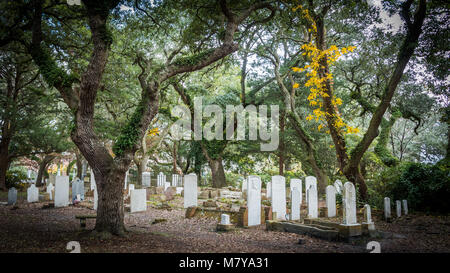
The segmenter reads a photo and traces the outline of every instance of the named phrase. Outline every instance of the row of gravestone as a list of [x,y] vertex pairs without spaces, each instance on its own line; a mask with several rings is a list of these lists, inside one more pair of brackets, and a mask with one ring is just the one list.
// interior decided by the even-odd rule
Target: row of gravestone
[[[401,200],[403,201],[397,200],[396,201],[396,213],[397,217],[401,217],[402,213],[402,206],[403,208],[403,213],[404,215],[408,215],[408,205],[407,200]],[[391,217],[391,201],[389,197],[385,197],[384,200],[384,213],[385,219],[386,221],[390,221]]]
[[[291,203],[290,214],[286,213],[286,185],[284,176],[272,176],[272,181],[267,184],[267,196],[271,199],[272,211],[275,220],[300,220],[300,209],[302,202],[302,181],[299,179],[291,179],[290,183]],[[356,208],[356,194],[354,185],[350,182],[346,182],[343,186],[339,180],[333,185],[327,186],[326,191],[327,217],[336,217],[336,192],[343,192],[343,225],[357,225]],[[247,193],[248,221],[248,226],[261,225],[261,180],[259,176],[250,176],[243,182],[243,188]],[[318,218],[318,201],[317,182],[316,178],[312,176],[305,177],[305,187],[307,207],[307,217],[310,219]],[[370,207],[367,203],[364,207],[366,223],[372,223]]]

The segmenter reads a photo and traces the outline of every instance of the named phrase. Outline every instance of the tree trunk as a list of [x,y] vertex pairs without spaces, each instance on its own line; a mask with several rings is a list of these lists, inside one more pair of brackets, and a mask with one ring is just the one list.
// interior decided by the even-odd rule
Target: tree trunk
[[123,163],[118,167],[113,168],[108,175],[104,176],[101,172],[94,168],[95,181],[98,188],[98,202],[97,215],[95,229],[98,232],[106,232],[118,235],[123,235],[126,230],[124,224],[123,193],[125,174],[129,164]]
[[77,174],[76,176],[80,179],[82,179],[83,175],[83,159],[82,155],[79,151],[78,148],[75,153],[76,157]]
[[214,159],[212,159],[208,161],[211,169],[212,177],[212,187],[215,188],[221,188],[226,186],[226,180],[223,166],[222,162],[222,158],[218,157],[220,158]]
[[282,110],[280,118],[280,141],[278,150],[279,164],[279,175],[282,176],[284,175],[284,171],[285,153],[285,145],[284,140],[285,142],[284,133],[285,129],[286,113],[284,110]]
[[36,186],[39,187],[43,185],[42,181],[43,175],[48,165],[56,156],[54,155],[45,155],[39,165],[39,168],[36,180]]
[[5,153],[2,148],[2,152],[0,154],[0,190],[6,191],[7,190],[6,185],[6,174],[8,169],[9,163],[9,159],[7,151],[7,149]]

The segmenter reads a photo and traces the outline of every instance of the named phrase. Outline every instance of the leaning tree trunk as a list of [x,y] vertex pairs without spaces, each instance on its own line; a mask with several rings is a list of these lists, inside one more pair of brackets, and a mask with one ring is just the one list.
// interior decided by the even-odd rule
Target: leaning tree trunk
[[220,157],[216,159],[212,159],[208,160],[212,175],[212,187],[214,188],[218,188],[225,187],[226,185],[226,181],[223,164],[222,163],[222,158]]
[[77,174],[76,176],[80,179],[82,179],[83,175],[83,159],[82,154],[78,151],[75,152],[76,158]]
[[48,165],[56,156],[54,155],[45,155],[39,165],[39,168],[36,180],[36,186],[38,186],[39,187],[43,185],[42,181],[43,175]]

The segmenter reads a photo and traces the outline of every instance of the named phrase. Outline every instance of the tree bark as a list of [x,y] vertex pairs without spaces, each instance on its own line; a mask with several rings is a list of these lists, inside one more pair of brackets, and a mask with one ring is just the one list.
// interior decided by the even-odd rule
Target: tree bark
[[220,157],[216,159],[212,159],[208,160],[209,165],[211,169],[212,179],[212,187],[215,188],[221,188],[226,186],[226,179],[222,162],[222,158]]
[[39,168],[36,180],[36,186],[40,187],[41,186],[43,185],[42,181],[43,175],[49,163],[55,158],[56,158],[56,155],[45,155],[39,165]]

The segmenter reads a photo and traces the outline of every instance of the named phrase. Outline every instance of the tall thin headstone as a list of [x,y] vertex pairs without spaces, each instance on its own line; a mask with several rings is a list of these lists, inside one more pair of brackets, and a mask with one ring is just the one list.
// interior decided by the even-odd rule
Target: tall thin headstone
[[318,218],[318,198],[317,185],[316,187],[315,183],[308,183],[309,187],[306,192],[306,197],[308,205],[308,218],[313,219]]
[[327,216],[330,217],[336,217],[336,189],[334,186],[330,185],[326,187],[326,196],[327,212]]
[[132,190],[136,189],[135,188],[135,185],[133,184],[129,184],[128,188],[129,186],[128,191],[128,195],[130,195]]
[[95,186],[95,178],[93,170],[91,168],[90,175],[90,189],[91,191],[94,190]]
[[300,215],[301,197],[301,192],[300,192],[298,187],[294,187],[291,191],[291,207],[290,220],[300,220]]
[[197,175],[195,174],[189,174],[184,177],[184,208],[187,208],[193,206],[197,207]]
[[286,194],[285,177],[277,175],[276,176],[272,176],[272,182],[271,186],[272,194],[271,192],[272,208],[272,212],[276,212],[277,218],[277,219],[286,220]]
[[129,171],[128,169],[125,175],[124,188],[126,191],[128,184],[128,179]]
[[390,199],[389,197],[385,197],[384,200],[384,212],[385,220],[389,222],[391,218],[391,204]]
[[247,195],[248,217],[248,226],[253,226],[261,224],[261,180],[259,176],[249,176],[247,180]]
[[397,217],[401,217],[401,204],[400,200],[396,200],[396,211]]
[[407,200],[402,200],[403,209],[404,215],[408,215],[408,209]]
[[248,178],[244,179],[243,178],[241,192],[243,192],[247,191],[248,187],[247,184],[248,186]]
[[35,184],[31,184],[31,185],[27,190],[27,201],[28,203],[37,202],[39,201],[39,191]]
[[[305,179],[305,190],[310,188],[311,185],[313,185],[316,189],[315,191],[317,192],[317,179],[313,176],[307,176]],[[306,195],[306,202],[308,202],[308,195]]]
[[96,210],[97,210],[98,206],[98,193],[96,184],[94,184],[94,205],[93,209]]
[[69,177],[67,176],[56,176],[55,181],[56,179],[55,186],[55,199],[54,203],[55,207],[64,207],[68,206],[69,202]]
[[356,193],[354,185],[350,182],[346,182],[344,185],[343,206],[343,225],[356,225],[357,223],[356,210]]
[[293,189],[296,188],[298,189],[300,195],[299,198],[300,206],[302,202],[302,180],[300,179],[296,179],[294,178],[290,180],[290,185],[291,193]]
[[53,200],[53,195],[54,187],[52,183],[51,183],[46,187],[46,191],[49,195],[49,199],[52,200]]
[[178,181],[179,177],[178,179],[179,175],[177,174],[172,174],[172,187],[177,187],[178,185]]
[[271,188],[272,183],[270,182],[268,182],[266,187],[266,191],[267,197],[270,201],[271,197],[272,187]]

